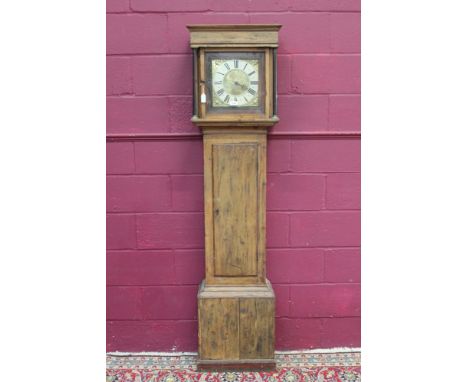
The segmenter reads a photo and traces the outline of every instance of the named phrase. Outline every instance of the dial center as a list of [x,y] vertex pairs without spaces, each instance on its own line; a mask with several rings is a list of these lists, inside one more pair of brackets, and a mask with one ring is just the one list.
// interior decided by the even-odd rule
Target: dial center
[[235,96],[240,95],[247,91],[250,85],[250,81],[248,75],[243,71],[239,69],[234,69],[225,74],[223,82],[223,86],[227,93]]

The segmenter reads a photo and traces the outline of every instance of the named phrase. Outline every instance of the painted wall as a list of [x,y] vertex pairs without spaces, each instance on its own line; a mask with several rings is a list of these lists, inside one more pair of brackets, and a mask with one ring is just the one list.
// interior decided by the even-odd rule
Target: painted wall
[[195,351],[197,334],[196,309],[196,292],[203,275],[203,212],[202,144],[199,132],[190,122],[192,73],[187,24],[202,23],[280,23],[279,74],[279,115],[281,122],[271,130],[268,152],[267,268],[277,296],[277,349],[322,348],[341,346],[360,346],[360,98],[360,2],[353,0],[190,0],[108,0],[107,7],[107,172],[107,293],[107,351]]

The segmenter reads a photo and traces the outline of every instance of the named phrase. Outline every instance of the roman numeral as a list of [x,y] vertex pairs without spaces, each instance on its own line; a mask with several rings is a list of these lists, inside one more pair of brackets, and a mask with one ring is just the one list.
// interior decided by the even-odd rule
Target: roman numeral
[[238,63],[239,64],[238,60],[234,60],[234,66],[237,70],[238,67]]
[[247,75],[250,76],[254,74],[255,72],[256,71],[253,71]]
[[229,94],[228,96],[227,94],[224,100],[225,103],[228,103],[230,98]]
[[251,88],[249,88],[248,91],[250,94],[255,95],[256,94],[255,90],[254,90]]
[[246,63],[243,69],[243,71],[245,71],[247,64],[248,63]]
[[224,89],[221,89],[217,91],[218,96],[220,96],[224,93]]
[[222,81],[216,81],[215,84],[219,85],[223,83]]
[[250,83],[253,85],[258,85],[258,81],[251,81]]
[[244,96],[245,101],[248,102],[249,102],[247,98]]
[[226,70],[230,70],[230,67],[228,63],[224,63],[224,66],[228,69]]
[[220,74],[224,76],[226,74],[219,72],[216,73],[219,74]]

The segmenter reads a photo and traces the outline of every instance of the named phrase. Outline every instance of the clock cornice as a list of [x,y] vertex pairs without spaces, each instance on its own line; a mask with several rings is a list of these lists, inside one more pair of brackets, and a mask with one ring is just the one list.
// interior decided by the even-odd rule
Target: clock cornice
[[278,47],[278,32],[281,27],[279,24],[241,24],[237,25],[231,24],[219,25],[221,24],[203,25],[192,24],[194,25],[186,25],[190,32],[190,45],[192,48],[209,47],[269,47],[274,48]]

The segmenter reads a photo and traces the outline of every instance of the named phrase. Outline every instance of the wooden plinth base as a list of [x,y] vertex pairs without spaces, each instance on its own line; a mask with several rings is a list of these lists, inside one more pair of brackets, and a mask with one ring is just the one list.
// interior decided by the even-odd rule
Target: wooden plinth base
[[202,282],[198,295],[199,341],[199,361],[198,365],[200,369],[217,369],[224,370],[233,369],[270,370],[275,368],[274,353],[274,325],[275,297],[271,285],[268,280],[266,285],[252,286],[209,286]]
[[258,360],[247,360],[227,361],[203,360],[199,360],[197,364],[197,369],[201,371],[246,371],[244,370],[253,371],[274,371],[276,368],[276,363],[274,359],[260,359]]

